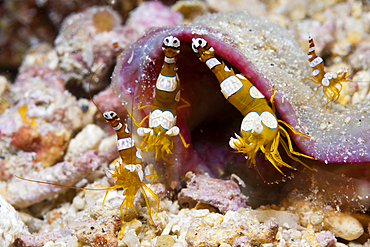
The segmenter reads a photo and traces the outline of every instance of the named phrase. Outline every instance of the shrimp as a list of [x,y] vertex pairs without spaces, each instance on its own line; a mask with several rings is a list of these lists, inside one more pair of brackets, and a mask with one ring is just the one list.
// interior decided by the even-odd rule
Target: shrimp
[[[342,82],[348,82],[347,76],[348,70],[340,69],[336,72],[325,72],[324,63],[323,59],[316,55],[315,48],[315,44],[310,33],[308,37],[309,44],[308,60],[312,69],[312,76],[303,79],[303,81],[309,80],[319,85],[316,90],[315,94],[308,100],[311,100],[319,91],[322,86],[323,92],[327,99],[326,107],[339,99],[342,88],[343,87]],[[339,84],[340,88],[337,87]]]
[[[108,124],[116,131],[117,139],[117,146],[120,157],[116,161],[115,169],[114,172],[107,171],[107,176],[115,179],[115,185],[105,189],[107,190],[103,200],[103,206],[107,197],[108,193],[111,189],[116,189],[121,188],[124,190],[123,195],[125,198],[120,207],[121,216],[122,222],[124,218],[123,208],[126,204],[126,213],[133,209],[138,216],[138,213],[134,206],[134,200],[137,193],[141,188],[147,207],[150,220],[154,225],[156,225],[153,219],[150,205],[146,194],[145,189],[156,198],[157,204],[156,217],[159,210],[159,198],[143,181],[144,178],[153,178],[151,186],[158,175],[148,175],[144,176],[140,151],[136,147],[132,136],[132,132],[128,130],[127,124],[122,124],[118,115],[113,111],[107,111],[102,113],[93,100],[92,101],[99,111],[103,116]],[[120,236],[123,237],[123,225],[122,223]],[[92,98],[90,92],[90,98]]]
[[[178,135],[186,149],[191,144],[187,144],[179,129],[176,125],[177,113],[177,109],[190,106],[190,104],[180,97],[180,81],[177,74],[176,57],[180,52],[180,41],[177,37],[169,36],[164,38],[162,48],[165,56],[163,65],[155,86],[153,100],[153,105],[138,106],[139,111],[140,110],[146,107],[151,107],[151,112],[139,124],[134,120],[133,116],[129,113],[135,124],[138,128],[136,133],[143,138],[139,148],[145,151],[154,152],[156,161],[160,158],[171,164],[173,163],[164,156],[172,155],[173,143],[173,137]],[[149,118],[149,128],[141,127],[142,123]],[[185,104],[179,107],[177,106],[181,99]]]
[[134,200],[139,188],[142,191],[148,210],[149,217],[154,226],[156,225],[152,217],[151,209],[148,200],[145,189],[156,198],[157,204],[156,217],[159,209],[159,198],[143,181],[144,178],[153,178],[151,184],[153,183],[157,175],[148,175],[144,176],[140,152],[137,149],[132,138],[131,133],[128,129],[126,123],[124,128],[117,114],[113,111],[108,111],[103,114],[105,119],[112,127],[116,131],[117,137],[117,146],[121,160],[116,161],[115,170],[114,172],[107,171],[107,176],[115,179],[115,185],[108,188],[103,201],[103,206],[109,191],[109,190],[114,189],[123,188],[124,190],[123,194],[125,198],[120,207],[122,221],[123,219],[123,208],[126,204],[126,212],[133,209],[138,216],[138,214],[134,206]]
[[[192,38],[192,48],[199,58],[199,60],[207,65],[210,70],[214,73],[220,84],[222,95],[243,114],[244,118],[241,124],[241,137],[235,133],[236,138],[230,137],[229,146],[238,152],[246,155],[248,165],[253,164],[254,168],[258,171],[255,160],[257,152],[260,150],[264,153],[266,159],[284,176],[286,175],[281,171],[280,167],[286,167],[292,169],[296,169],[283,161],[278,150],[279,143],[281,143],[287,154],[291,159],[296,161],[311,170],[313,170],[294,155],[312,159],[310,156],[294,151],[292,145],[288,132],[280,125],[283,124],[296,134],[310,138],[310,137],[293,129],[293,127],[281,120],[278,120],[275,114],[274,93],[270,100],[272,108],[268,105],[268,101],[262,93],[246,78],[240,74],[235,74],[232,68],[230,70],[223,62],[221,63],[215,56],[214,48],[203,38]],[[286,137],[287,143],[280,137],[282,136]]]

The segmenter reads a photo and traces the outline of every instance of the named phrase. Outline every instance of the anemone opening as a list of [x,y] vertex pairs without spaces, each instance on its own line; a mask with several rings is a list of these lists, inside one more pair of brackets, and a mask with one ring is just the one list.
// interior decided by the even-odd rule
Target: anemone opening
[[[171,156],[174,165],[166,165],[166,162],[157,161],[157,172],[163,177],[170,188],[179,188],[179,181],[176,181],[177,176],[182,176],[188,171],[198,171],[202,170],[216,176],[227,178],[230,174],[235,173],[245,181],[249,181],[251,187],[258,187],[258,192],[253,195],[246,190],[246,194],[264,200],[271,201],[272,198],[277,198],[276,194],[265,197],[264,191],[272,191],[271,185],[264,184],[264,182],[275,182],[277,178],[282,178],[278,171],[267,161],[261,151],[256,156],[256,167],[248,166],[244,155],[232,151],[228,144],[230,137],[239,132],[243,116],[236,108],[225,99],[221,92],[218,80],[205,64],[201,62],[191,48],[190,40],[186,37],[180,38],[181,42],[180,53],[177,57],[177,72],[181,85],[181,98],[190,103],[190,107],[185,107],[177,110],[177,125],[185,139],[191,145],[187,150],[177,136],[173,138],[174,146]],[[121,60],[124,65],[120,71],[115,76],[122,96],[130,108],[130,101],[142,106],[153,104],[153,91],[164,60],[164,55],[160,49],[163,37],[155,42],[151,42],[149,48],[138,42],[138,47],[125,53],[125,59]],[[150,113],[150,107],[142,110],[136,110],[134,115],[135,119],[142,119]],[[224,59],[219,57],[230,68],[239,73],[235,67]],[[280,150],[283,160],[291,164],[290,160],[285,157],[284,151]],[[292,170],[283,170],[289,176]],[[264,180],[260,178],[258,173],[262,174]],[[154,158],[147,155],[148,160]],[[137,63],[140,67],[133,67]],[[180,101],[179,107],[184,103]],[[121,83],[122,78],[126,83]],[[147,126],[147,121],[143,124]]]
[[[240,128],[240,124],[243,118],[242,114],[232,105],[225,99],[220,90],[219,83],[213,73],[209,70],[207,66],[199,61],[197,57],[191,49],[191,43],[184,43],[181,47],[181,52],[177,59],[178,73],[181,83],[182,92],[182,97],[186,100],[190,102],[190,115],[186,120],[186,125],[190,133],[191,141],[194,149],[201,152],[203,147],[202,143],[208,143],[212,142],[215,146],[223,143],[227,144],[230,137],[234,135],[234,132],[238,132]],[[181,111],[179,109],[179,115]]]

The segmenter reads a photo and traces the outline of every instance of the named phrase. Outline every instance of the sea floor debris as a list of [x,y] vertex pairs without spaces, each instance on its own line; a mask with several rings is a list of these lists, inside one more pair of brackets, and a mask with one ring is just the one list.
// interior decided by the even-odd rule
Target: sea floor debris
[[[143,31],[160,26],[178,25],[193,20],[195,16],[209,12],[226,12],[232,10],[245,10],[288,28],[303,49],[307,49],[307,35],[310,31],[315,38],[317,52],[323,56],[330,72],[342,67],[353,69],[354,81],[362,80],[367,82],[344,82],[341,97],[332,109],[342,111],[349,107],[361,109],[368,106],[370,97],[369,33],[370,5],[367,1],[257,1],[248,2],[242,1],[178,1],[174,6],[166,6],[160,2],[148,2],[134,1],[117,11],[117,3],[110,6],[97,6],[108,2],[96,1],[96,6],[86,8],[93,3],[80,0],[73,14],[71,8],[61,4],[56,12],[55,1],[38,1],[21,9],[15,8],[14,1],[8,0],[0,8],[6,14],[0,18],[9,27],[21,23],[22,33],[12,34],[6,31],[6,42],[0,45],[10,49],[0,55],[1,59],[0,99],[0,246],[151,246],[219,246],[223,247],[240,246],[363,246],[370,247],[370,214],[370,164],[323,165],[315,163],[318,173],[304,170],[294,174],[291,181],[269,186],[263,184],[256,189],[249,186],[241,187],[229,179],[235,168],[234,164],[216,167],[223,179],[212,178],[204,174],[190,173],[177,184],[179,191],[167,191],[166,181],[157,180],[151,185],[151,180],[143,181],[160,199],[158,215],[151,224],[143,194],[137,194],[134,202],[137,213],[131,211],[120,220],[120,206],[123,200],[122,191],[110,191],[103,207],[104,191],[79,191],[19,180],[14,175],[73,186],[104,189],[112,185],[113,180],[105,176],[104,169],[114,169],[112,161],[118,157],[115,134],[99,115],[86,94],[92,73],[102,65],[92,83],[96,104],[104,110],[114,110],[124,117],[126,110],[110,88],[100,92],[103,81],[107,82],[119,52],[125,49],[141,36]],[[25,32],[24,26],[34,27],[36,22],[27,23],[27,13],[36,13],[32,20],[42,20],[44,16],[39,12],[40,8],[52,9],[53,31],[47,22],[37,24],[46,31],[43,39],[39,29],[30,28]],[[145,174],[156,174],[155,163],[145,166]],[[20,36],[34,45],[26,54]],[[324,130],[334,128],[334,124],[325,120],[319,127]],[[149,206],[156,209],[156,198],[148,193]],[[266,37],[260,36],[260,45],[253,50],[265,49]],[[5,70],[20,65],[17,76]],[[345,123],[361,120],[346,116]],[[120,240],[119,233],[122,222],[124,237]],[[139,8],[128,15],[128,11],[138,4]],[[370,145],[368,140],[357,138],[365,145]],[[205,167],[200,162],[189,166]],[[208,151],[217,160],[217,152]],[[246,178],[245,174],[237,174],[242,179]],[[126,24],[120,23],[127,18]]]

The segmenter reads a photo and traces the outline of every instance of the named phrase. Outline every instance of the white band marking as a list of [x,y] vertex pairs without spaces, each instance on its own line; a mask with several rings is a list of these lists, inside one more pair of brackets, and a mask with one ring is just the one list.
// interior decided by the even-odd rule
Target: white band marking
[[261,119],[264,125],[271,129],[273,129],[277,128],[278,124],[276,117],[270,112],[266,111],[263,111],[261,115]]
[[321,72],[317,69],[316,69],[312,72],[313,76],[316,76]]
[[206,61],[206,65],[207,65],[209,69],[213,69],[214,67],[221,64],[218,60],[217,58],[211,58]]
[[321,57],[317,57],[310,63],[310,67],[315,67],[319,64],[323,62],[323,59]]
[[172,77],[161,75],[163,74],[159,74],[156,84],[157,89],[168,92],[172,92],[176,89],[178,81],[177,75]]
[[165,62],[169,64],[175,63],[176,61],[175,57],[170,58],[166,56],[165,55],[164,62]]
[[250,96],[255,99],[265,98],[265,97],[255,86],[251,86],[253,87],[250,87],[249,92]]
[[123,138],[118,140],[117,142],[117,146],[119,151],[131,148],[134,146],[134,140],[130,137],[126,137],[128,138]]
[[234,75],[227,78],[220,83],[221,91],[226,99],[227,99],[232,95],[239,91],[243,86],[243,83]]
[[117,126],[113,127],[112,128],[116,131],[120,130],[122,128],[122,124],[120,122]]
[[276,117],[270,112],[266,111],[262,112],[260,116],[257,112],[254,111],[247,114],[242,121],[241,130],[246,132],[251,131],[253,132],[251,133],[257,132],[255,133],[260,134],[263,130],[262,122],[267,128],[273,129],[277,128],[278,124]]
[[163,111],[163,112],[159,109],[157,109],[150,113],[149,122],[149,127],[151,128],[155,128],[159,126],[160,126],[164,129],[167,130],[171,128],[175,125],[176,121],[176,117],[173,116],[172,112],[168,111]]
[[260,124],[261,124],[261,119],[258,113],[254,111],[249,113],[244,117],[244,118],[241,125],[241,130],[246,132],[250,131],[254,129],[255,125]]

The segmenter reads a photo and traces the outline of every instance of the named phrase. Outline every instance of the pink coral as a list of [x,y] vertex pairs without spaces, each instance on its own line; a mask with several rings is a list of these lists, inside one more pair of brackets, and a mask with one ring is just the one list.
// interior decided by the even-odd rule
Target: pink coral
[[44,66],[32,66],[32,67],[25,69],[22,73],[18,74],[14,84],[17,87],[22,88],[23,91],[33,90],[39,87],[49,87],[62,93],[65,89],[64,82],[60,73],[49,68]]
[[16,241],[15,245],[17,246],[26,247],[40,247],[44,246],[47,242],[52,241],[54,241],[70,234],[70,231],[66,229],[59,229],[47,233],[43,233],[35,235],[23,235],[19,237]]
[[60,154],[63,154],[67,146],[70,136],[66,131],[61,132],[57,133],[49,131],[46,135],[42,135],[30,126],[23,126],[13,133],[12,138],[11,144],[24,151],[29,152],[35,152],[35,162],[42,162],[46,166],[53,164],[61,158]]
[[162,27],[167,26],[178,25],[182,24],[183,20],[183,15],[180,13],[172,10],[158,1],[151,1],[142,3],[139,7],[130,12],[130,15],[126,23],[126,26],[131,27],[135,30],[138,35],[142,35],[145,30],[151,27]]
[[[16,168],[24,167],[26,173],[30,165],[27,163],[33,163],[36,168],[39,164],[44,167],[52,165],[61,160],[71,136],[79,129],[83,126],[83,112],[75,97],[65,90],[64,83],[61,79],[60,74],[46,67],[33,66],[22,73],[18,76],[12,89],[14,91],[18,91],[17,103],[0,116],[0,132],[3,138],[1,144],[3,152],[3,159],[0,163],[2,168],[1,177],[7,179],[11,177],[11,171]],[[11,156],[27,157],[22,152],[28,153],[28,158],[23,160]]]

